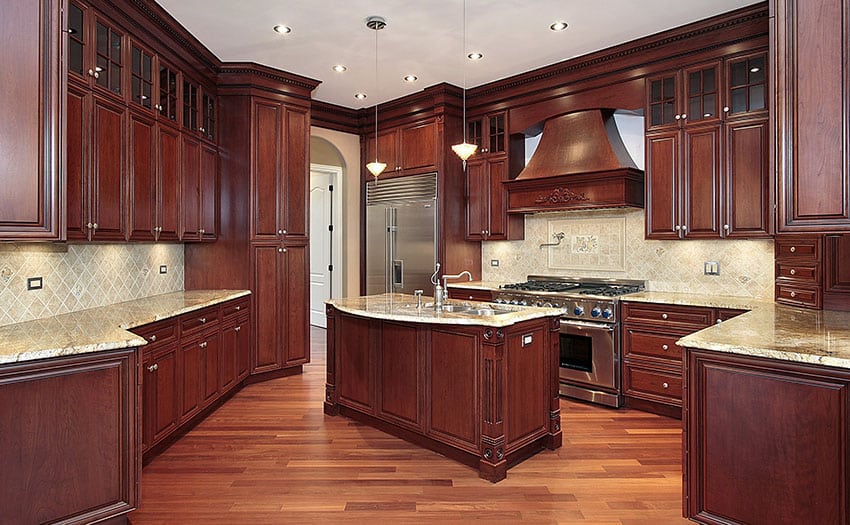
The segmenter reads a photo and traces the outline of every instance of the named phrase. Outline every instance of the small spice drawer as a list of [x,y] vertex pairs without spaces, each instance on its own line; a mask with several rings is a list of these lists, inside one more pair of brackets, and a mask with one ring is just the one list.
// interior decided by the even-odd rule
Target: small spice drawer
[[250,297],[246,297],[241,299],[229,302],[221,306],[222,319],[226,320],[242,312],[247,312],[250,305]]
[[219,313],[219,307],[215,306],[186,314],[180,317],[181,329],[182,333],[185,334],[192,333],[217,322]]
[[674,343],[685,334],[665,334],[643,331],[625,327],[623,331],[624,342],[623,346],[625,358],[639,357],[664,360],[663,361],[675,366],[681,366],[681,348]]
[[629,396],[681,406],[682,392],[682,379],[680,375],[659,370],[633,366],[626,366],[624,372],[624,393]]
[[801,283],[806,282],[816,286],[821,282],[821,265],[816,262],[776,261],[776,277],[791,280]]
[[453,299],[464,300],[468,300],[488,302],[492,301],[492,292],[488,290],[483,290],[449,287],[449,297]]
[[697,307],[678,307],[674,305],[670,305],[651,303],[622,303],[622,317],[624,323],[635,322],[650,322],[674,325],[685,325],[689,327],[704,328],[714,323],[714,309]]
[[813,308],[818,309],[822,308],[822,296],[820,287],[808,287],[787,283],[777,281],[775,293],[776,295],[776,301],[785,304]]
[[823,307],[822,287],[823,275],[823,262],[822,258],[823,240],[821,235],[779,235],[775,239],[775,300],[779,303],[808,308],[819,309]]
[[177,322],[172,318],[142,326],[137,328],[132,329],[132,332],[144,338],[149,344],[144,348],[146,352],[149,347],[170,342],[177,339]]
[[812,260],[821,260],[822,238],[819,236],[811,236],[789,235],[787,236],[777,236],[775,239],[775,258],[778,259],[798,258]]

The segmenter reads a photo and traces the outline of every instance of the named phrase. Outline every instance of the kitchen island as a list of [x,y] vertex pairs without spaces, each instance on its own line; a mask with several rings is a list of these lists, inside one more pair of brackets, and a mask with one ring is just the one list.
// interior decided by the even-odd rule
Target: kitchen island
[[683,338],[676,343],[684,347],[683,439],[684,451],[683,480],[685,493],[684,516],[702,523],[850,523],[850,326],[850,312],[807,310],[769,303],[758,305],[749,312]]
[[495,483],[505,478],[508,468],[543,448],[556,449],[562,445],[558,391],[558,309],[546,308],[500,307],[495,311],[485,303],[450,301],[439,311],[427,302],[418,308],[416,297],[399,293],[331,300],[327,305],[327,377],[324,410],[326,414],[348,416],[477,468],[481,477]]

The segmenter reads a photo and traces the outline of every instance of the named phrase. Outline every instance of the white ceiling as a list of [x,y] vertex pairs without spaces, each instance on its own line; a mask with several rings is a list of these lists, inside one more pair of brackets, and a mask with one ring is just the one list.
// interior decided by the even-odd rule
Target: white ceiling
[[[251,61],[323,81],[313,94],[315,99],[353,108],[367,107],[403,96],[441,82],[463,86],[465,65],[466,86],[473,87],[752,4],[749,0],[467,0],[467,52],[482,51],[485,59],[469,62],[462,51],[462,0],[158,0],[163,7],[223,61]],[[365,18],[377,14],[387,19],[387,27],[378,32],[379,86],[375,80],[375,32],[365,26]],[[570,25],[564,32],[552,32],[548,26],[561,19]],[[290,25],[292,32],[284,36],[271,30],[277,24]],[[416,74],[420,80],[413,84],[403,82],[403,75]],[[340,74],[331,69],[334,64],[344,64],[349,70]],[[361,101],[352,96],[359,91],[369,96]]]

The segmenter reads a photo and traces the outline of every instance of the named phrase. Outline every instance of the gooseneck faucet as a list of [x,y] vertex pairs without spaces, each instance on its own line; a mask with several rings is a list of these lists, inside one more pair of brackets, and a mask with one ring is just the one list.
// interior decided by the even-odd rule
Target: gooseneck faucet
[[443,299],[446,300],[448,299],[447,283],[446,282],[447,279],[451,279],[460,278],[464,276],[468,276],[468,282],[473,280],[472,274],[468,271],[463,271],[458,274],[454,275],[442,275],[443,285]]
[[435,271],[430,278],[431,282],[435,287],[434,296],[434,306],[436,310],[442,310],[443,289],[440,285],[440,278],[439,276],[440,264],[438,261],[435,266]]

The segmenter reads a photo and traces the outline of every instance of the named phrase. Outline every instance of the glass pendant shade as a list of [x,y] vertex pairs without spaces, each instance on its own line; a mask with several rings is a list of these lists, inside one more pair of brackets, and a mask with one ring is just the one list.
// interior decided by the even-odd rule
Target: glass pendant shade
[[367,164],[366,166],[369,171],[373,176],[377,177],[384,171],[386,167],[386,163],[378,162],[377,160]]
[[458,155],[461,160],[465,161],[477,151],[477,145],[465,142],[451,146],[454,153]]

